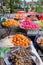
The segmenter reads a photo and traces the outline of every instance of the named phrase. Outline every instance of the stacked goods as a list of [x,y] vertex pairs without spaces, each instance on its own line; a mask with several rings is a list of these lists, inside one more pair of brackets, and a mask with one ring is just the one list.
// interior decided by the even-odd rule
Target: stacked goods
[[43,25],[43,20],[40,20],[41,24],[42,27]]
[[37,43],[43,51],[43,37],[41,35],[39,38],[38,36]]
[[29,20],[35,21],[39,20],[36,18],[38,17],[32,16],[28,17],[31,19]]
[[37,24],[40,25],[42,31],[43,29],[43,20],[39,20],[37,21],[33,21]]
[[40,20],[41,23],[43,23],[43,20]]
[[28,12],[29,15],[34,16],[39,13],[35,12]]
[[36,41],[40,44],[43,44],[43,38],[40,38]]
[[43,20],[40,20],[41,24],[40,23],[41,27],[42,32],[43,30]]
[[35,30],[40,29],[40,26],[36,24],[32,21],[28,20],[24,20],[26,21],[23,21],[20,25],[21,28],[26,29],[30,29]]
[[[23,35],[24,34],[28,35],[28,32],[27,31],[29,31],[29,34],[30,32],[34,34],[35,31],[37,33],[36,31],[38,31],[38,33],[40,34],[39,32],[41,31],[42,33],[43,31],[40,30],[41,28],[43,28],[43,16],[41,16],[38,21],[38,18],[35,16],[36,13],[33,13],[33,12],[30,13],[30,16],[27,16],[27,14],[25,14],[25,12],[18,12],[15,17],[15,20],[12,19],[7,19],[5,20],[4,18],[2,22],[2,24],[4,28],[8,28],[11,29],[11,33],[10,34],[13,34],[14,33],[15,35],[11,35],[4,38],[4,39],[0,40],[0,53],[1,55],[0,55],[0,58],[3,58],[5,62],[5,64],[7,64],[7,65],[43,65],[43,64],[41,64],[42,62],[41,62],[40,58],[37,53],[36,51],[35,48],[38,49],[38,46],[43,50],[43,37],[41,36],[37,38],[37,40],[35,40],[35,43],[34,43],[34,38],[35,38],[35,36],[31,36],[31,33],[30,36],[29,36],[30,38],[29,38]],[[18,30],[20,30],[21,33],[17,33],[18,32]],[[8,30],[9,31],[8,34],[9,35],[10,30]],[[4,34],[1,37],[4,37]],[[33,43],[32,42],[31,39],[33,40]],[[5,34],[5,37],[7,34]],[[36,43],[36,45],[34,45]],[[38,46],[36,46],[38,44]],[[34,48],[34,46],[36,47]],[[19,21],[16,21],[19,20]],[[20,34],[23,33],[23,34]],[[19,29],[17,30],[17,29]],[[13,31],[13,30],[15,30]],[[24,33],[24,32],[26,32]],[[30,39],[30,38],[32,38]],[[17,31],[16,31],[17,30]],[[34,44],[33,44],[34,43]],[[2,63],[3,63],[3,62]]]
[[15,46],[16,45],[23,47],[27,47],[30,46],[31,40],[25,36],[20,34],[15,34],[17,35],[14,35],[12,42]]
[[19,22],[15,20],[9,19],[1,24],[4,26],[11,27],[13,26],[17,27],[19,24]]
[[21,14],[25,14],[27,12],[23,11],[19,11],[16,13]]
[[20,14],[16,14],[15,18],[17,19],[21,19],[22,15]]
[[39,18],[39,20],[43,20],[43,16],[42,14]]
[[14,53],[10,54],[8,58],[9,62],[11,62],[12,65],[33,65],[34,63],[34,62],[30,57],[32,53],[30,51],[23,48],[21,48],[21,49],[17,51]]
[[36,24],[41,25],[41,23],[38,19],[38,21],[34,21]]
[[24,19],[26,16],[23,14],[16,14],[15,18],[18,19]]
[[18,46],[26,48],[26,47],[30,47],[30,46],[32,42],[30,39],[31,38],[28,38],[25,36],[21,34],[17,34],[9,36],[8,36],[0,41],[0,45],[1,43],[2,45],[1,44],[0,47],[11,47]]
[[40,20],[36,21],[33,21],[37,24],[42,28],[43,24]]

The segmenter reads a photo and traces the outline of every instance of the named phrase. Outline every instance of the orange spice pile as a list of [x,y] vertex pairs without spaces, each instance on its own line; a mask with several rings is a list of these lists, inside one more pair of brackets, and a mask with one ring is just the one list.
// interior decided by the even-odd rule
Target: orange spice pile
[[19,22],[15,20],[9,19],[1,24],[4,26],[11,27],[13,26],[17,27],[19,24]]
[[12,42],[15,46],[16,45],[23,47],[27,47],[30,46],[31,40],[25,36],[21,34],[17,34],[15,35],[14,36]]

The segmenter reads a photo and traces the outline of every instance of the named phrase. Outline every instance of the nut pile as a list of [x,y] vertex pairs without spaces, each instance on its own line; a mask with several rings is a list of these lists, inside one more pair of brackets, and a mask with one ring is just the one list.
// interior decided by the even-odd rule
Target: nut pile
[[11,61],[12,65],[33,65],[34,63],[32,59],[30,57],[31,52],[29,50],[23,49],[21,49],[17,51],[16,52],[11,54],[8,59],[10,63]]

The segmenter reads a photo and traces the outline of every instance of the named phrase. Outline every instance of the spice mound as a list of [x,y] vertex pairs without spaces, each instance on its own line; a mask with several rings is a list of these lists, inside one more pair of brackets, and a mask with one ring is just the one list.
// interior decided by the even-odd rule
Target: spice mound
[[20,28],[24,29],[28,29],[37,30],[41,29],[39,28],[41,27],[32,21],[30,20],[26,20],[22,22],[21,21]]
[[18,34],[14,35],[12,42],[15,46],[16,45],[23,47],[27,47],[30,46],[31,42],[31,40],[25,36],[21,34]]
[[11,27],[13,26],[17,27],[19,24],[19,22],[15,20],[9,19],[1,24],[4,26]]
[[16,52],[11,54],[8,58],[9,62],[13,63],[11,64],[14,65],[33,65],[34,63],[32,59],[30,57],[31,52],[29,50],[23,49],[21,49],[17,51]]
[[16,14],[15,18],[18,19],[24,19],[26,16],[23,14]]

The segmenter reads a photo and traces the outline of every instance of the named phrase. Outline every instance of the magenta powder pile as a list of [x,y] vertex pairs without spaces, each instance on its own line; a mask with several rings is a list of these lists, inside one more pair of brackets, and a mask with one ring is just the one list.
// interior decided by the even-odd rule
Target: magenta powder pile
[[40,26],[36,24],[32,21],[28,20],[26,20],[21,23],[21,27],[25,29],[34,29],[32,30],[36,29],[34,30],[39,29],[40,29]]

